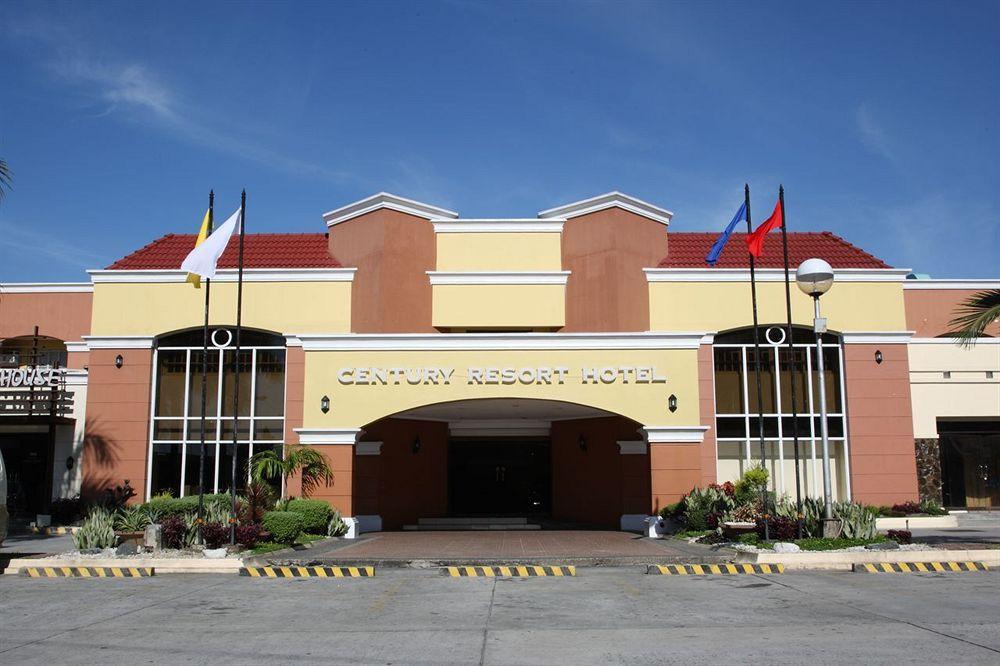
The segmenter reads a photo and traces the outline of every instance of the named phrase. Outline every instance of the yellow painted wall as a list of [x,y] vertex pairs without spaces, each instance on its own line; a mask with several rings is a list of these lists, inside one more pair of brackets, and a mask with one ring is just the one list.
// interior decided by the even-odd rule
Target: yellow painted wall
[[[99,283],[94,285],[92,332],[93,336],[152,335],[202,325],[204,313],[204,292],[187,283]],[[244,326],[285,333],[349,332],[350,326],[351,282],[248,282],[244,284],[242,320]],[[210,319],[213,324],[235,324],[236,283],[212,283]]]
[[437,233],[437,271],[561,271],[561,233],[546,233],[488,232],[484,233]]
[[[598,408],[626,416],[646,425],[697,426],[699,421],[697,350],[558,350],[373,352],[307,351],[305,355],[305,393],[304,428],[341,428],[360,427],[386,416],[428,404],[479,398],[531,398],[566,401]],[[449,385],[343,385],[338,380],[338,371],[346,367],[439,367],[456,368]],[[565,366],[570,369],[564,384],[468,385],[468,367],[551,367]],[[666,377],[666,383],[644,384],[618,382],[611,384],[580,384],[581,367],[655,366],[658,373]],[[666,407],[669,394],[678,396],[678,410],[672,414]],[[331,399],[331,409],[326,415],[320,411],[320,400],[325,395]]]
[[[1000,345],[987,343],[966,349],[950,344],[912,344],[908,346],[914,426],[914,436],[918,438],[937,438],[937,417],[1000,417]],[[949,380],[943,377],[945,371],[952,372]],[[986,371],[993,371],[993,378],[986,378]]]
[[464,328],[487,327],[560,327],[565,325],[565,285],[494,285],[433,285],[433,298],[432,321],[435,327]]
[[[649,286],[650,300],[650,329],[656,331],[721,331],[751,325],[752,317],[750,284],[741,282],[650,282]],[[831,331],[906,331],[902,284],[888,282],[850,282],[836,284],[821,300],[821,308]],[[786,319],[784,282],[757,283],[759,322],[764,323],[784,323]],[[793,322],[811,327],[813,320],[813,301],[792,285]]]

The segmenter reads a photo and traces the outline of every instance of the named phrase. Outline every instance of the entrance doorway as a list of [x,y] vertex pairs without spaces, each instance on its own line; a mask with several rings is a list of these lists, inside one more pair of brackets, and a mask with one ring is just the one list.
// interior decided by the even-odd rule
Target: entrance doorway
[[50,445],[48,435],[43,433],[0,434],[0,453],[3,457],[7,476],[7,508],[12,517],[35,519],[35,515],[46,511],[51,490],[51,474]]
[[939,431],[941,458],[943,503],[947,506],[977,509],[1000,507],[1000,422],[939,422]]
[[448,452],[449,512],[452,516],[544,516],[551,512],[551,448],[548,440],[472,439],[450,439]]

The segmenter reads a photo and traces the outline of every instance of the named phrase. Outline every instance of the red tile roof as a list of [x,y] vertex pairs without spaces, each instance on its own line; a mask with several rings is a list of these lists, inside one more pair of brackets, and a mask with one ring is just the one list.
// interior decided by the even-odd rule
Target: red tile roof
[[[807,258],[816,257],[824,259],[834,268],[892,268],[887,263],[830,232],[789,232],[788,237],[789,263],[793,269]],[[669,232],[668,237],[668,255],[658,265],[665,268],[685,268],[708,267],[704,260],[719,235],[714,232]],[[733,233],[715,265],[721,268],[748,268],[749,264],[745,234]],[[783,255],[780,232],[775,231],[766,237],[761,258],[756,261],[756,266],[763,268],[783,268]]]
[[[340,267],[340,263],[329,254],[327,233],[255,233],[245,235],[244,252],[244,267],[249,268],[331,268]],[[108,266],[110,270],[159,269],[179,269],[182,261],[193,248],[196,238],[195,234],[168,234]],[[234,235],[220,259],[218,266],[222,268],[236,268],[238,260],[238,242]]]

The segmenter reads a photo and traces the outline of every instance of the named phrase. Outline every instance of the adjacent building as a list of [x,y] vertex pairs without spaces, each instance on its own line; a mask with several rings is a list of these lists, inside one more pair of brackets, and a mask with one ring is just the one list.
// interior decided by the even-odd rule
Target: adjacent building
[[[210,343],[205,355],[202,332],[204,293],[185,281],[180,265],[195,236],[168,234],[75,284],[7,284],[0,287],[1,378],[53,366],[46,402],[23,397],[23,387],[0,381],[0,440],[11,478],[12,506],[30,514],[55,497],[97,493],[128,480],[141,496],[198,493],[203,403],[207,428],[206,490],[228,490],[233,456],[245,484],[245,460],[258,451],[300,443],[323,451],[335,472],[334,482],[316,493],[370,529],[398,529],[427,517],[513,514],[556,525],[632,526],[696,486],[735,479],[764,456],[778,492],[821,496],[818,383],[826,385],[835,496],[881,505],[933,496],[955,506],[997,505],[1000,429],[1000,329],[965,350],[946,337],[951,312],[962,299],[999,281],[917,280],[830,232],[789,234],[791,263],[819,256],[836,268],[836,284],[821,301],[830,329],[817,350],[810,299],[793,288],[794,354],[788,353],[780,235],[768,238],[758,270],[762,395],[757,394],[748,266],[742,237],[734,236],[715,268],[703,265],[716,234],[670,231],[672,212],[617,192],[543,211],[530,219],[469,219],[439,207],[382,193],[323,214],[327,233],[249,234],[246,238],[242,350],[234,358],[236,252],[229,247],[211,284]],[[237,442],[233,445],[235,362],[240,367]],[[822,353],[827,371],[816,373],[816,353]],[[202,368],[208,368],[207,391],[202,396]],[[762,446],[757,413],[764,411]]]

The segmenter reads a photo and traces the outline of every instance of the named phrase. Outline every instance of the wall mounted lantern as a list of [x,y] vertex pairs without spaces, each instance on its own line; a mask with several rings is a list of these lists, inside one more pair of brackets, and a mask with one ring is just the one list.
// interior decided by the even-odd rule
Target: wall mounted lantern
[[67,471],[68,470],[72,470],[74,468],[75,464],[75,460],[73,456],[68,456],[65,463]]
[[678,400],[675,394],[671,394],[668,399],[668,409],[671,413],[676,412],[678,405]]
[[585,437],[582,433],[579,437],[578,442],[579,449],[584,452],[588,451],[587,450],[587,442]]
[[117,369],[121,369],[123,366],[124,360],[122,355],[120,354],[119,354],[115,357],[114,364]]
[[881,351],[877,349],[874,356],[876,364],[880,365],[883,361],[883,355]]
[[320,403],[320,407],[321,411],[325,414],[329,412],[330,408],[330,399],[328,396],[324,395],[321,399]]
[[422,444],[419,435],[415,437],[411,446],[411,453],[416,454],[420,451]]

